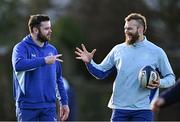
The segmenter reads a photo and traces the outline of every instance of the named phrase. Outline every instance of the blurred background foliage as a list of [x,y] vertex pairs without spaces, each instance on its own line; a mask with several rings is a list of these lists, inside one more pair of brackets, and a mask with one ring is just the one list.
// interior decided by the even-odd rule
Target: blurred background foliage
[[[124,18],[130,13],[135,12],[139,12],[146,16],[148,25],[148,29],[146,33],[147,38],[162,48],[166,51],[177,78],[179,78],[180,72],[180,33],[180,1],[178,0],[110,0],[0,0],[0,100],[0,120],[16,120],[15,113],[15,107],[12,92],[12,76],[11,55],[13,46],[20,41],[23,37],[29,33],[28,30],[27,23],[30,15],[40,13],[48,14],[51,18],[53,30],[53,34],[51,43],[54,44],[63,55],[63,76],[68,80],[70,85],[74,90],[76,98],[77,112],[75,120],[84,120],[88,121],[93,120],[110,120],[111,110],[106,107],[112,91],[112,84],[116,73],[112,74],[106,79],[98,81],[88,73],[83,63],[75,59],[74,51],[76,46],[80,46],[81,43],[84,43],[90,52],[94,48],[98,49],[93,59],[99,64],[113,46],[124,41],[124,34],[123,30],[124,26]],[[179,103],[164,109],[163,109],[158,113],[156,113],[156,120],[180,120],[180,109],[174,109],[180,107]]]

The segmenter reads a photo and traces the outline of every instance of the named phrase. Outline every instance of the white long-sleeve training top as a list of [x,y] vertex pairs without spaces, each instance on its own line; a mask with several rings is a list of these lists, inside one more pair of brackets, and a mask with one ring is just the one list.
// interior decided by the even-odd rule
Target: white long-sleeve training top
[[92,59],[91,62],[86,65],[88,70],[92,75],[98,79],[102,79],[109,75],[109,73],[114,69],[118,70],[117,71],[117,75],[114,81],[113,86],[113,91],[108,106],[109,107],[113,109],[122,109],[131,110],[150,109],[150,103],[153,97],[152,96],[152,90],[146,88],[142,88],[139,83],[138,79],[138,75],[141,68],[147,65],[151,65],[152,67],[160,72],[162,77],[160,80],[160,88],[166,88],[171,86],[176,83],[175,82],[175,76],[172,69],[166,54],[165,53],[162,48],[159,47],[154,44],[146,39],[146,36],[143,41],[136,42],[136,43],[132,45],[128,45],[125,43],[119,44],[114,47],[104,59],[100,64],[96,64]]

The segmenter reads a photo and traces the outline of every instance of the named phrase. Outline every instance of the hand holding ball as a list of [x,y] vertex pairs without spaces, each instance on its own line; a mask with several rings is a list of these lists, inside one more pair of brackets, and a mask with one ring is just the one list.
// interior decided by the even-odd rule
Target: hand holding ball
[[157,71],[150,66],[146,66],[142,68],[139,73],[138,79],[141,86],[145,88],[153,89],[159,87],[159,75]]

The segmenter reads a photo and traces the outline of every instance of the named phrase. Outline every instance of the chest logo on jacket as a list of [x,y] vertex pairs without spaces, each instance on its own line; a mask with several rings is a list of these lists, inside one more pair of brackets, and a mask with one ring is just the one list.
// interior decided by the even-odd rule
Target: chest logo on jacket
[[49,51],[48,56],[53,56],[53,54],[54,53],[50,52]]
[[37,57],[36,54],[31,54],[32,59],[33,58],[36,58]]

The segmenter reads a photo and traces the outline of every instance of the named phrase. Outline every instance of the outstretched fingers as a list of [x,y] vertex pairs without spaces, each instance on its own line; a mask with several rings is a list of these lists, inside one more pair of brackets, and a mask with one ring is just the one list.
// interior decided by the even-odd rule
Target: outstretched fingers
[[76,47],[76,51],[80,53],[84,53],[83,52],[80,48]]
[[81,56],[81,53],[77,51],[75,51],[75,55],[76,54],[79,56]]
[[63,60],[61,59],[56,58],[56,61],[63,62]]
[[63,56],[61,55],[63,54],[58,54],[54,56],[57,58]]
[[63,60],[58,58],[62,56],[62,54],[58,54],[54,56],[57,58],[54,60],[61,62],[63,62]]
[[77,47],[76,46],[75,54],[78,56],[75,58],[83,61],[86,63],[90,62],[90,61],[93,57],[93,56],[96,51],[96,49],[92,50],[92,52],[88,52],[84,44],[81,44],[81,48],[83,49],[81,49]]
[[83,45],[85,44],[81,44],[81,46],[83,50],[83,51],[87,53],[88,52],[85,46]]
[[82,59],[81,54],[82,53],[80,53],[76,51],[75,50],[75,54],[79,55],[75,58],[78,59]]
[[80,59],[81,61],[82,57],[82,54],[83,52],[80,48],[76,47],[75,54],[77,55],[76,59]]
[[96,49],[92,49],[94,50],[91,52],[91,53],[93,56],[96,51]]

